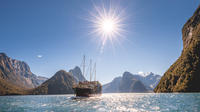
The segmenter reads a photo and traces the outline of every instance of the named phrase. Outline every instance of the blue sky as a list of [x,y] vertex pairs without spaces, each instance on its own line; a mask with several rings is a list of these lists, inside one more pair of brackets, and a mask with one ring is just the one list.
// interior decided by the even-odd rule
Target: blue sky
[[90,18],[89,12],[94,10],[93,4],[94,2],[97,6],[102,4],[109,5],[107,1],[77,0],[0,0],[0,47],[0,52],[4,52],[12,58],[25,61],[30,67],[33,73],[43,76],[50,77],[56,72],[61,69],[63,69],[67,71],[75,66],[80,65],[84,54],[86,55],[87,62],[91,58],[97,62],[97,78],[103,83],[110,82],[114,77],[119,76],[125,71],[136,73],[140,71],[147,72],[153,72],[162,75],[179,56],[180,56],[182,48],[182,34],[181,30],[183,25],[192,15],[199,4],[200,0],[123,0],[119,1],[119,7],[125,9],[126,18],[124,22],[126,25],[125,30],[127,30],[126,39],[120,39],[120,44],[114,41],[114,48],[110,42],[106,43],[103,53],[100,53],[99,43],[100,39],[94,35],[89,35],[91,28],[87,27],[91,24],[86,19]]

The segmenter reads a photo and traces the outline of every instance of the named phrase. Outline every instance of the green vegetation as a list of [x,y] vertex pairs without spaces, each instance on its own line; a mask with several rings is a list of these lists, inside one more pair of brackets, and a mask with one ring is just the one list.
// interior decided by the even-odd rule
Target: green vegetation
[[28,94],[26,93],[28,92],[23,89],[9,83],[0,78],[0,95],[17,95]]
[[184,45],[182,53],[178,60],[169,68],[161,79],[159,84],[158,85],[154,90],[156,92],[200,92],[200,45],[200,7],[199,7],[194,14],[187,22],[184,26],[182,30],[183,38],[183,45]]

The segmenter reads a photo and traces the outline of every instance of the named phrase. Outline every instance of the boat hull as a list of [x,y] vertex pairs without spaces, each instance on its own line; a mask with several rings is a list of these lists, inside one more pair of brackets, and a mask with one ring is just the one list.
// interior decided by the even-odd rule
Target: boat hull
[[102,87],[100,83],[98,82],[84,82],[86,83],[82,82],[77,85],[77,86],[73,88],[74,90],[75,95],[77,96],[88,97],[97,96],[101,95],[102,91]]
[[74,91],[76,95],[76,96],[80,96],[87,97],[97,96],[101,95],[101,91],[96,91],[92,89],[86,88],[75,88]]

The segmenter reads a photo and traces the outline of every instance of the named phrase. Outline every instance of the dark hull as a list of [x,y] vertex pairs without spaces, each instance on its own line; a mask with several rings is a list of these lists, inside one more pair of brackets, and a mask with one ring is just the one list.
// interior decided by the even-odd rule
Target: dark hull
[[86,97],[97,96],[101,95],[102,91],[102,87],[100,83],[97,81],[93,81],[95,82],[79,82],[79,84],[73,88],[74,90],[75,95],[78,96]]
[[74,91],[77,97],[78,96],[88,97],[101,95],[101,91],[97,91],[96,89],[94,90],[95,89],[83,88],[75,88]]

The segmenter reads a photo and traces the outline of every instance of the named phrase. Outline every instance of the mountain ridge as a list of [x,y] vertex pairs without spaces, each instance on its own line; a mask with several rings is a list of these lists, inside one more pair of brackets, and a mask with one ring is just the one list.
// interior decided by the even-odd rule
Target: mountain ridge
[[80,68],[77,66],[73,67],[75,68],[69,70],[70,74],[71,72],[72,74],[76,80],[76,82],[82,81],[86,81],[86,80],[82,73]]
[[[159,81],[161,77],[160,75],[154,74],[151,72],[145,76],[138,74],[133,74],[129,72],[125,71],[127,72],[124,72],[122,77],[120,76],[115,78],[109,83],[103,85],[103,92],[106,93],[117,93],[121,92],[119,88],[120,86],[121,81],[123,77],[129,77],[129,79],[135,79],[133,80],[137,81],[139,80],[142,84],[143,85],[144,85],[148,92],[154,91],[153,90],[155,86],[156,86]],[[150,87],[151,86],[153,87]]]
[[25,92],[25,90],[33,88],[38,86],[43,82],[47,79],[45,77],[41,77],[43,78],[37,76],[31,72],[30,68],[26,62],[13,59],[9,57],[4,53],[0,53],[0,88],[0,95],[9,94],[24,94]]
[[77,66],[67,72],[64,70],[60,70],[55,73],[51,78],[47,80],[47,77],[37,76],[31,72],[30,68],[26,62],[13,59],[9,57],[4,53],[0,53],[0,95],[21,95],[36,94],[34,95],[41,94],[70,94],[74,93],[72,88],[75,81],[76,84],[77,82],[86,80],[84,76],[82,74],[81,69]]

